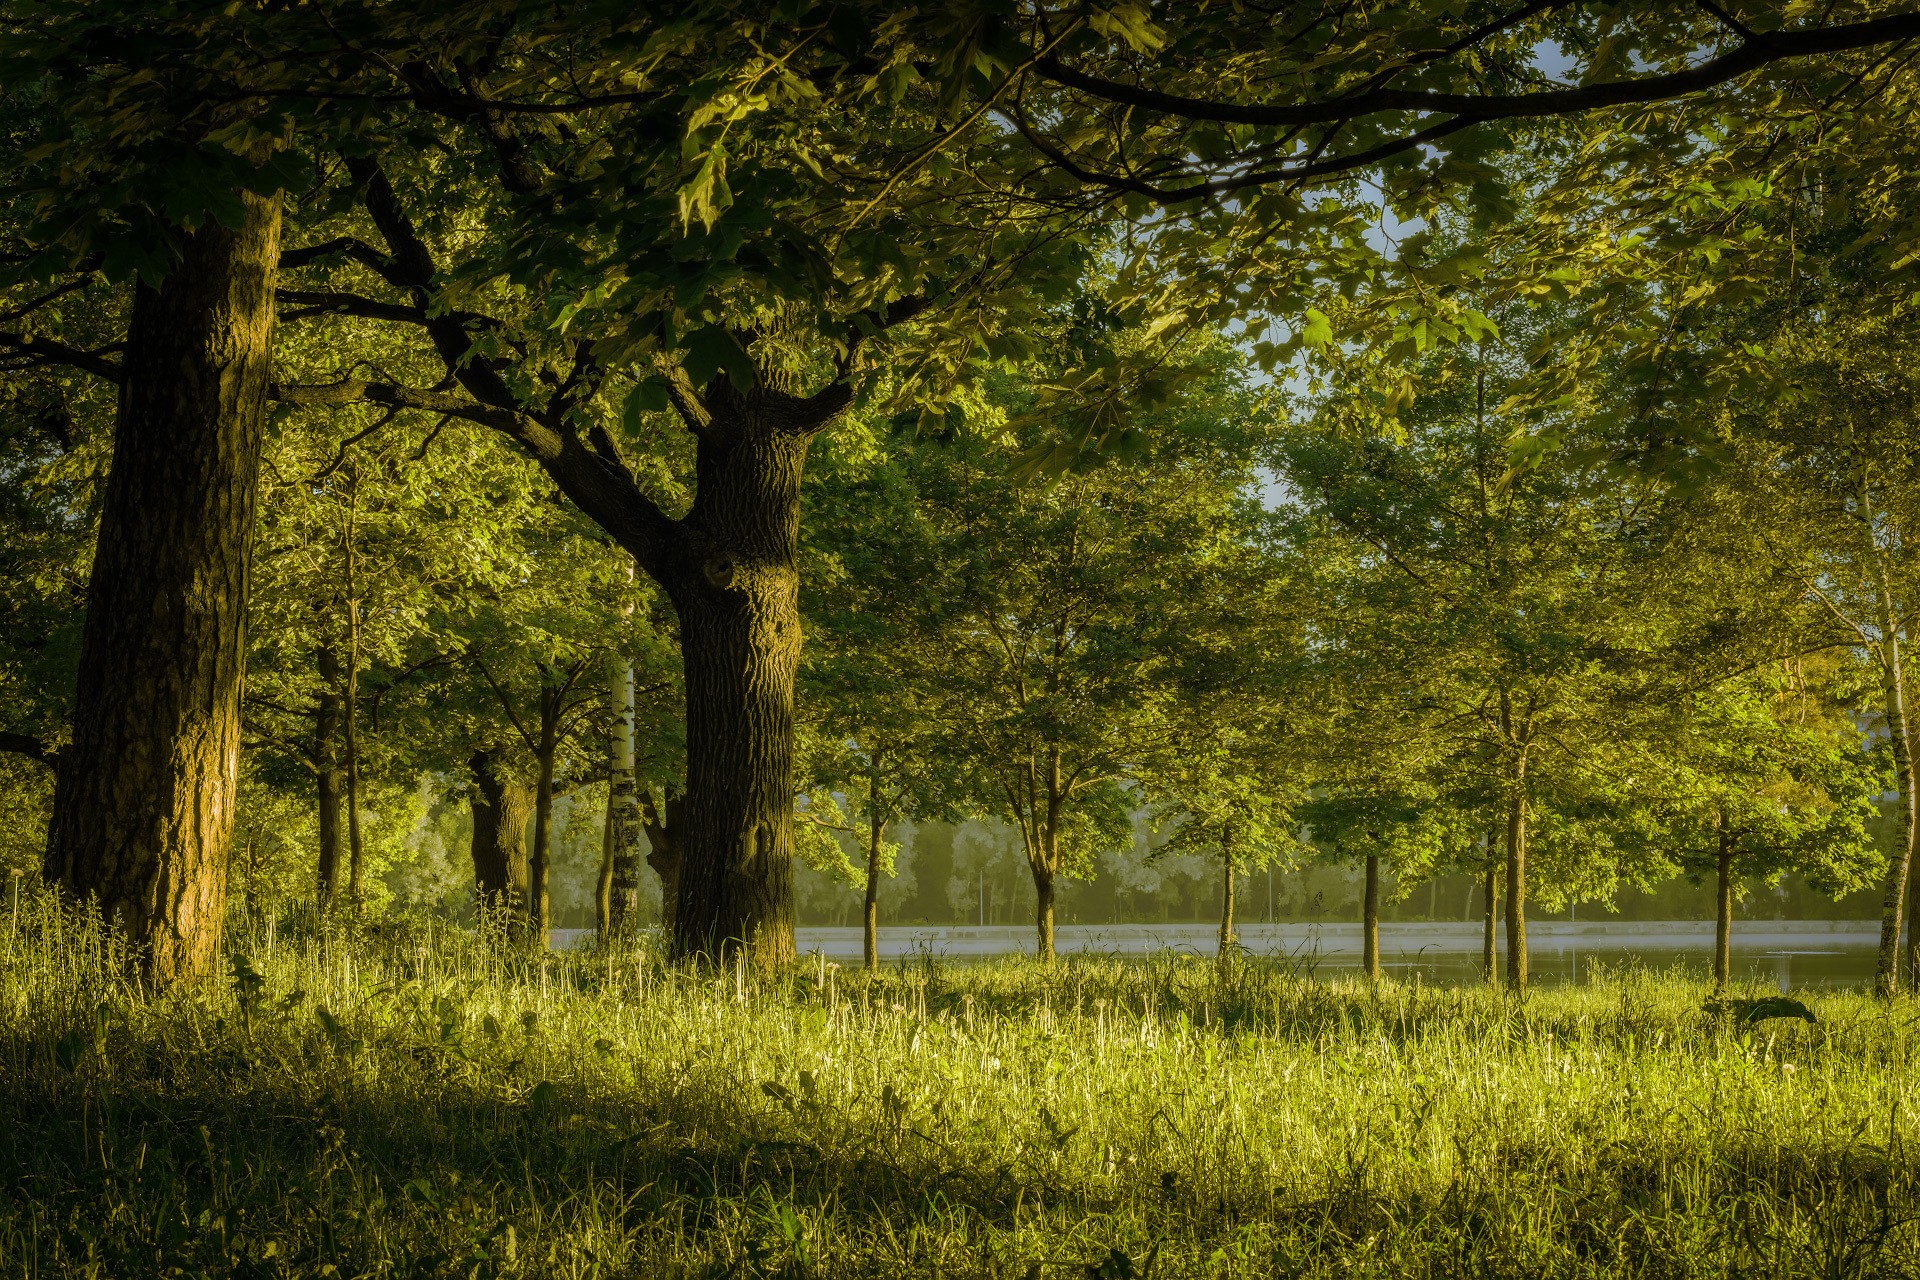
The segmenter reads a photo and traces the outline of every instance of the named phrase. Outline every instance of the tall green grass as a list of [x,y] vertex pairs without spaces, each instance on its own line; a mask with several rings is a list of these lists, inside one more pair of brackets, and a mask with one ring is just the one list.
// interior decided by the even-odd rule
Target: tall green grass
[[813,961],[776,975],[676,971],[645,950],[529,957],[435,925],[396,926],[349,942],[260,926],[234,939],[232,967],[220,982],[156,996],[129,987],[108,942],[66,914],[31,905],[0,947],[0,1276],[518,1276],[1912,1276],[1920,1274],[1920,1086],[1914,1081],[1915,1007],[1845,992],[1809,996],[1821,1022],[1739,1023],[1702,1010],[1705,988],[1681,977],[1630,971],[1514,1001],[1480,990],[1315,981],[1282,965],[1190,959],[896,967],[873,979]]

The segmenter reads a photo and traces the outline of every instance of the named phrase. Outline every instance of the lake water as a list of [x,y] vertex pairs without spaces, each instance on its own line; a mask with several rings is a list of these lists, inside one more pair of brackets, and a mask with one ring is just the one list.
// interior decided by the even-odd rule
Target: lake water
[[[1712,922],[1594,922],[1534,921],[1528,924],[1530,974],[1536,982],[1583,981],[1599,967],[1616,968],[1631,964],[1664,970],[1678,966],[1703,976],[1710,970],[1714,933]],[[1868,985],[1873,976],[1879,924],[1869,921],[1736,921],[1733,946],[1735,978],[1770,983],[1779,988]],[[1383,965],[1393,976],[1445,983],[1480,982],[1481,928],[1480,923],[1384,923],[1380,932]],[[894,926],[879,930],[880,953],[886,963],[910,962],[926,955],[945,963],[964,963],[1033,952],[1033,929],[1013,926]],[[1302,972],[1331,977],[1359,972],[1362,934],[1358,924],[1253,924],[1240,927],[1240,944],[1252,954],[1285,958]],[[1217,927],[1203,924],[1059,926],[1055,946],[1060,953],[1136,958],[1164,952],[1215,955]],[[853,965],[862,959],[862,934],[859,928],[803,927],[795,931],[798,951]],[[592,930],[554,930],[555,946],[577,945],[591,939]]]

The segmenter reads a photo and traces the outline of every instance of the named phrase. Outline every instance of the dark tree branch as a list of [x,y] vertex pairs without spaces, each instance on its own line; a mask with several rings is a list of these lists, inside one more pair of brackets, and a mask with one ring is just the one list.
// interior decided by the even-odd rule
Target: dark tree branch
[[120,365],[104,357],[99,351],[89,352],[41,335],[0,332],[0,350],[15,351],[33,366],[64,365],[81,370],[118,385],[123,377]]
[[283,250],[278,265],[283,270],[300,268],[329,257],[343,256],[366,267],[395,287],[405,287],[404,281],[398,276],[394,263],[371,246],[353,237],[339,237],[314,246]]
[[297,310],[282,312],[278,318],[284,322],[320,315],[344,315],[424,326],[429,322],[426,313],[419,307],[383,302],[346,292],[288,289],[276,289],[276,300]]
[[56,766],[57,754],[40,739],[26,734],[7,732],[0,732],[0,751],[24,756],[35,760],[51,768]]
[[1920,14],[1901,14],[1848,24],[1750,35],[1732,50],[1684,70],[1571,88],[1509,95],[1448,93],[1380,88],[1329,101],[1292,104],[1238,104],[1173,94],[1088,75],[1047,57],[1035,62],[1037,72],[1056,83],[1109,102],[1188,119],[1267,126],[1331,123],[1386,112],[1441,114],[1479,121],[1565,115],[1610,107],[1667,100],[1717,86],[1774,62],[1885,45],[1920,37]]

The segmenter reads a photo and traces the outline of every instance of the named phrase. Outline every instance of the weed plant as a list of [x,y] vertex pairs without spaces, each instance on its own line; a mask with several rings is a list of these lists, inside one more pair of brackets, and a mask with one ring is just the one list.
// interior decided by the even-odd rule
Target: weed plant
[[235,931],[223,980],[155,996],[129,984],[110,938],[42,902],[22,905],[0,952],[0,1276],[59,1276],[945,1276],[1909,1277],[1919,1275],[1914,1005],[1842,991],[1809,995],[1818,1024],[1707,1013],[1697,980],[1627,969],[1516,1001],[1482,989],[1318,981],[1285,964],[1193,958],[897,966],[871,977],[813,960],[777,974],[677,970],[646,947],[535,956],[432,922],[330,936],[261,922]]

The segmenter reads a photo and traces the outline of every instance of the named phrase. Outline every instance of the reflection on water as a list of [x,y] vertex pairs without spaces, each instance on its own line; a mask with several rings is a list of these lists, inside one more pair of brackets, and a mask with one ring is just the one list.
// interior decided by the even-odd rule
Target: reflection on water
[[[1680,968],[1705,978],[1711,968],[1712,922],[1571,923],[1529,922],[1529,969],[1533,982],[1587,981],[1600,970],[1634,966],[1660,970]],[[1770,983],[1781,989],[1866,985],[1872,981],[1878,928],[1872,921],[1744,921],[1735,928],[1733,955],[1735,980]],[[1449,984],[1482,982],[1480,925],[1417,923],[1382,926],[1382,965],[1395,977]],[[1254,925],[1239,929],[1239,942],[1249,953],[1285,959],[1317,977],[1348,976],[1360,972],[1361,934],[1356,925]],[[1032,952],[1032,930],[1008,927],[901,927],[880,930],[882,959],[895,963],[925,955],[951,964]],[[1215,955],[1217,929],[1204,925],[1061,926],[1055,944],[1060,953],[1135,958],[1166,952]],[[817,951],[833,960],[859,962],[863,938],[858,928],[801,928],[795,940],[802,954]]]
[[[1704,979],[1710,971],[1713,937],[1711,921],[1589,923],[1539,920],[1528,924],[1530,977],[1539,984],[1590,980],[1597,972],[1635,966],[1664,971],[1679,968]],[[1742,921],[1734,933],[1734,975],[1737,981],[1769,983],[1779,988],[1864,986],[1872,983],[1878,924],[1864,921]],[[1448,922],[1394,924],[1381,927],[1382,964],[1394,977],[1449,984],[1482,982],[1480,925]],[[1252,954],[1274,957],[1318,977],[1345,977],[1360,971],[1361,939],[1358,926],[1339,924],[1251,924],[1239,930],[1240,945]],[[880,956],[889,965],[928,957],[944,963],[967,963],[1033,952],[1034,931],[1018,927],[897,926],[880,929]],[[1061,954],[1137,959],[1167,953],[1214,956],[1218,930],[1208,925],[1060,926],[1055,943]],[[864,942],[859,928],[811,927],[796,930],[797,950],[851,966],[861,962]],[[591,945],[593,930],[552,930],[555,947]]]

